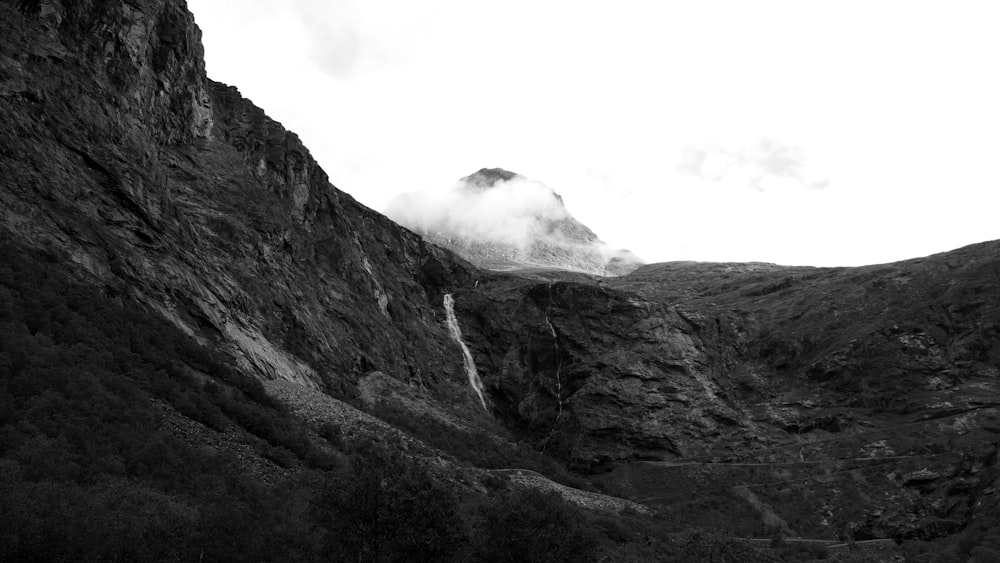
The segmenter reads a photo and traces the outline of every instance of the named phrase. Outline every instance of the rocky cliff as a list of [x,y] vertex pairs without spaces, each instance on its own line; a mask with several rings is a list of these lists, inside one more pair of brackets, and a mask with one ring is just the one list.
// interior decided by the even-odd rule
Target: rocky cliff
[[[859,268],[797,268],[763,264],[666,263],[645,266],[626,276],[600,280],[554,273],[515,277],[499,275],[481,280],[475,292],[462,290],[457,296],[460,314],[487,389],[498,405],[496,413],[541,448],[586,472],[612,471],[608,479],[654,502],[681,503],[666,473],[709,496],[749,483],[771,483],[771,490],[757,490],[754,502],[796,518],[795,534],[855,534],[861,537],[940,537],[961,528],[974,516],[976,503],[995,496],[1000,350],[1000,244],[994,241],[923,259]],[[804,482],[818,500],[812,503],[787,493]]]
[[462,381],[462,357],[443,326],[442,295],[469,278],[471,267],[448,252],[428,244],[332,186],[300,140],[231,88],[205,78],[199,31],[182,1],[62,2],[1,2],[3,42],[0,46],[0,125],[8,133],[0,143],[0,224],[33,245],[51,248],[109,291],[133,296],[199,339],[225,347],[247,369],[265,379],[286,379],[348,395],[359,376],[378,369],[400,379],[429,382]]

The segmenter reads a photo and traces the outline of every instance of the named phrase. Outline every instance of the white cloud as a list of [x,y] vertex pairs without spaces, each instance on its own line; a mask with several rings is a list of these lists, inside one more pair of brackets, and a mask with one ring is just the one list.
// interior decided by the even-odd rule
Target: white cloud
[[[683,2],[624,1],[613,5],[589,1],[519,0],[496,4],[449,0],[291,0],[287,3],[247,0],[236,9],[218,0],[188,0],[204,32],[210,75],[234,85],[303,139],[337,185],[378,210],[398,194],[450,185],[456,177],[497,162],[552,187],[564,197],[576,217],[614,245],[631,248],[650,260],[719,258],[739,246],[745,259],[838,265],[916,256],[1000,235],[986,215],[1000,182],[993,155],[1000,154],[1000,83],[989,73],[1000,39],[992,27],[997,11],[990,3],[872,3],[853,0],[821,5],[790,0]],[[794,238],[778,236],[784,226],[802,223]]]
[[342,0],[319,2],[304,0],[295,0],[287,5],[300,17],[302,27],[308,39],[308,57],[319,66],[323,71],[336,76],[348,74],[356,69],[363,55],[370,55],[367,51],[371,50],[371,38],[363,37],[364,29],[357,10],[353,2]]
[[554,192],[542,183],[522,177],[518,177],[500,182],[487,189],[478,189],[459,181],[447,189],[431,189],[419,192],[409,192],[401,194],[391,201],[385,211],[389,217],[414,230],[425,232],[448,232],[473,240],[490,240],[524,247],[533,239],[550,235],[545,231],[546,221],[556,221],[567,218],[567,211]]
[[769,187],[786,186],[821,189],[830,185],[830,178],[816,175],[807,167],[806,155],[800,147],[783,143],[771,138],[762,138],[751,146],[735,149],[726,149],[717,145],[685,146],[681,154],[678,170],[683,174],[695,176],[703,180],[715,182],[734,176],[745,179],[748,185],[762,192]]

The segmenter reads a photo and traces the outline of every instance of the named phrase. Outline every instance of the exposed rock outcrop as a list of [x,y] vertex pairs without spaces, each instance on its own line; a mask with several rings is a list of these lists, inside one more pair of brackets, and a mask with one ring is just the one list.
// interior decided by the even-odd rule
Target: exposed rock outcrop
[[[737,486],[811,482],[818,475],[837,486],[811,490],[816,499],[804,516],[788,516],[809,502],[758,488],[753,493],[804,534],[839,533],[847,526],[856,537],[934,538],[953,533],[979,514],[971,498],[991,489],[978,478],[992,462],[1000,394],[997,372],[1000,356],[1000,243],[993,241],[922,259],[860,268],[795,268],[764,264],[667,263],[646,266],[626,276],[599,280],[550,272],[521,277],[497,274],[481,279],[477,289],[458,292],[455,303],[497,415],[552,454],[585,471],[613,471],[611,481],[640,482],[633,494],[649,499],[670,498],[659,474],[684,473],[709,494]],[[646,460],[664,462],[621,472]]]
[[480,281],[479,292],[461,293],[456,301],[482,373],[500,409],[498,414],[539,440],[540,447],[591,471],[623,460],[672,458],[701,448],[706,441],[714,441],[727,424],[737,424],[738,414],[727,404],[702,342],[683,318],[672,308],[592,284],[497,278]]
[[0,2],[3,41],[0,45],[0,126],[9,133],[0,142],[0,224],[36,246],[46,245],[114,292],[130,294],[154,308],[190,334],[228,349],[245,368],[265,379],[286,379],[348,395],[357,377],[376,369],[401,379],[420,378],[426,382],[463,381],[462,356],[448,340],[440,304],[443,293],[469,278],[470,266],[447,251],[432,246],[333,187],[300,140],[231,88],[205,78],[199,31],[181,0],[145,0],[137,2],[50,2]]

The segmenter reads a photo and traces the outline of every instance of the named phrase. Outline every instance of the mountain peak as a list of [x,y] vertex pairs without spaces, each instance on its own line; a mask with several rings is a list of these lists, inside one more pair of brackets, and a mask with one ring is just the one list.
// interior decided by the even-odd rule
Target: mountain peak
[[492,187],[499,183],[505,182],[519,178],[524,178],[520,175],[502,168],[483,168],[468,176],[461,178],[460,181],[471,187],[488,188]]
[[[459,182],[465,189],[477,191],[487,190],[508,182],[517,181],[531,182],[527,177],[517,173],[501,168],[482,168],[476,172],[460,179]],[[559,209],[565,210],[563,199],[558,193],[539,182],[533,182],[532,183],[541,188],[545,189],[540,191],[545,195],[549,195],[557,201]]]
[[550,187],[519,174],[500,168],[484,168],[459,180],[450,190],[402,194],[390,203],[386,213],[401,224],[419,233],[434,244],[450,249],[480,267],[503,270],[540,267],[579,271],[599,275],[622,275],[641,265],[641,261],[628,250],[614,249],[599,239],[593,231],[573,217],[566,208],[563,199]]

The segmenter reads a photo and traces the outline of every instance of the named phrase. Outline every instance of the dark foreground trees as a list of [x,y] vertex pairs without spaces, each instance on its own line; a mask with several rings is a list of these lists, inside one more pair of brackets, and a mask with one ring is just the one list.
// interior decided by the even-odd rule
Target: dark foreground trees
[[[610,553],[611,560],[649,561],[676,560],[677,546],[657,534],[657,524],[634,515],[626,525],[614,515],[594,517],[554,494],[514,489],[497,476],[476,485],[473,468],[462,476],[389,445],[355,447],[333,425],[313,429],[266,393],[261,384],[232,368],[227,358],[198,343],[114,287],[99,288],[80,281],[50,252],[22,248],[0,230],[0,563],[27,561],[174,561],[225,562],[266,561],[356,561],[588,562]],[[462,448],[466,442],[444,435],[430,443]],[[532,461],[528,455],[500,451],[497,460]]]
[[[496,531],[528,545],[541,545],[529,527],[541,526],[559,538],[558,524],[545,524],[544,510],[530,503],[541,517],[504,519],[497,513],[520,503],[502,500],[479,510],[469,498],[461,505],[453,491],[460,490],[447,474],[436,475],[392,448],[352,450],[334,429],[321,429],[322,438],[265,393],[259,382],[243,377],[228,361],[121,294],[77,281],[53,253],[23,248],[0,231],[0,563],[11,561],[449,561],[489,552],[482,533],[470,534],[473,521],[504,527]],[[226,452],[172,430],[183,417],[198,436],[237,443],[255,454]],[[553,511],[557,522],[567,522],[560,509]]]
[[461,505],[453,493],[433,479],[428,471],[398,455],[371,448],[366,448],[354,456],[350,468],[326,479],[323,490],[316,498],[314,506],[322,532],[322,554],[332,560],[373,562],[390,561],[470,561],[486,563],[565,562],[596,562],[599,549],[597,536],[586,515],[555,493],[527,489],[507,490]]
[[453,493],[434,481],[424,469],[399,455],[369,447],[354,455],[349,469],[329,475],[314,502],[316,519],[321,529],[321,550],[323,555],[337,561],[449,561],[465,546],[466,534]]
[[589,526],[579,510],[568,504],[556,493],[526,489],[500,496],[491,502],[482,504],[474,510],[473,538],[468,560],[486,563],[517,562],[529,561],[554,563],[567,561],[582,562],[597,561],[598,548],[597,535]]

